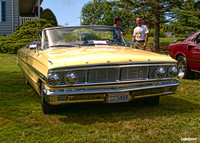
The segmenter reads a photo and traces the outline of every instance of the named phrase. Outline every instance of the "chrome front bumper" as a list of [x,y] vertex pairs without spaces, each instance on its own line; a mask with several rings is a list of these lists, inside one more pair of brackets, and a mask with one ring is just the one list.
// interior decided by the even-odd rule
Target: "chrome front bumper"
[[167,81],[146,82],[123,84],[103,85],[99,86],[81,87],[74,87],[62,89],[46,89],[46,87],[43,91],[47,102],[52,105],[56,105],[69,103],[84,102],[106,102],[107,100],[107,93],[126,92],[130,92],[129,97],[130,101],[134,100],[136,98],[141,98],[155,96],[159,96],[171,94],[175,93],[177,87],[180,83],[179,81],[175,80],[169,80]]

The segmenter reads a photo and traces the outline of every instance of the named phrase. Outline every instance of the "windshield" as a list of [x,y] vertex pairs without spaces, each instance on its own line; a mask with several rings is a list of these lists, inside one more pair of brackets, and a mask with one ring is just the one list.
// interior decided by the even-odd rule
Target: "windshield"
[[93,26],[83,27],[79,26],[81,27],[65,27],[61,28],[49,29],[45,30],[43,34],[43,48],[67,47],[84,46],[101,46],[101,45],[105,46],[114,45],[123,46],[127,46],[126,42],[121,33],[117,28],[113,27],[99,27]]

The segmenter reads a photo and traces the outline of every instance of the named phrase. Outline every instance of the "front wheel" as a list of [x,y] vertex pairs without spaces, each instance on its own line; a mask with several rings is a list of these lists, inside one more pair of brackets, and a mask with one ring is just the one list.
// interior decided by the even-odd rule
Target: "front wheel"
[[177,66],[179,70],[178,78],[183,79],[193,78],[192,77],[192,75],[190,69],[184,56],[179,56],[177,59]]
[[50,105],[45,99],[43,89],[44,91],[44,83],[41,83],[41,88],[40,92],[41,98],[41,104],[42,110],[44,114],[50,114],[55,112],[57,108],[57,106],[55,105]]

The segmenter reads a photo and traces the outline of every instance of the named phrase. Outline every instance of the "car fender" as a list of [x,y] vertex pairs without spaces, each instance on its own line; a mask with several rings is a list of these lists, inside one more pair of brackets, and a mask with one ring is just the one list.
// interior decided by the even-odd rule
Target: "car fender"
[[186,59],[186,56],[184,52],[180,52],[180,51],[176,53],[175,58],[176,59],[181,55],[185,57]]

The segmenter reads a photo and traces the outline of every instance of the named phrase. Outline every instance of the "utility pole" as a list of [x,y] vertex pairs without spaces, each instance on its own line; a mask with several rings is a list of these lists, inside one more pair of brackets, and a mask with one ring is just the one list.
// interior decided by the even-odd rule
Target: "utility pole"
[[79,16],[81,17],[77,17],[80,18],[80,27],[81,25],[81,18],[83,17]]
[[40,18],[40,0],[38,0],[38,18]]

